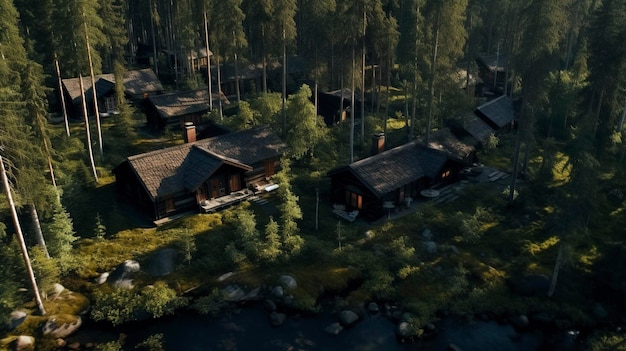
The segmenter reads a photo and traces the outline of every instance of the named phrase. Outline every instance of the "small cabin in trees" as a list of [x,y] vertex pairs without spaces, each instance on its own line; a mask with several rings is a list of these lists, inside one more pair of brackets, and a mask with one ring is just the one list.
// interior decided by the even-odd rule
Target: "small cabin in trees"
[[203,209],[207,211],[217,210],[236,201],[240,201],[256,191],[261,191],[277,187],[271,183],[271,178],[280,168],[280,158],[284,153],[286,146],[268,126],[258,126],[251,129],[230,133],[206,139],[195,141],[195,128],[188,124],[185,129],[187,142],[184,144],[129,157],[114,170],[117,190],[138,205],[140,209],[154,220],[165,218],[181,212]]
[[[154,129],[163,129],[168,126],[173,127],[184,127],[185,123],[190,122],[196,125],[202,124],[202,118],[210,109],[209,95],[207,89],[197,89],[188,91],[176,92],[151,96],[148,97],[146,104],[146,110],[147,124]],[[214,102],[215,106],[218,103]]]
[[487,55],[480,55],[476,60],[479,70],[479,76],[483,82],[484,86],[484,91],[494,90],[495,91],[499,90],[502,91],[505,83],[506,74],[508,58],[507,54],[498,53]]
[[493,129],[495,133],[502,131],[509,131],[514,122],[514,110],[512,101],[508,96],[504,95],[487,102],[477,107],[474,113]]
[[[438,147],[448,147],[449,132],[439,134],[434,133],[428,146],[424,145],[423,140],[416,140],[400,146],[387,150],[345,166],[339,167],[329,171],[327,175],[331,178],[331,199],[333,203],[349,212],[356,210],[369,219],[376,219],[386,215],[389,208],[403,205],[412,199],[417,198],[422,190],[457,179],[460,170],[470,162],[473,152],[472,146],[461,146],[462,142],[458,141],[453,150],[443,150]],[[380,150],[380,136],[376,135],[377,145],[372,150]]]
[[[124,92],[126,97],[134,102],[141,102],[149,96],[162,93],[163,88],[157,76],[149,67],[148,69],[134,70],[128,71],[124,73]],[[117,113],[117,102],[115,87],[115,78],[114,74],[104,74],[94,77],[99,114],[104,117]],[[83,118],[82,101],[79,78],[62,79],[63,93],[65,96],[66,105],[69,115],[74,118]],[[85,99],[87,106],[88,114],[92,115],[96,112],[93,103],[93,92],[90,76],[82,77]]]

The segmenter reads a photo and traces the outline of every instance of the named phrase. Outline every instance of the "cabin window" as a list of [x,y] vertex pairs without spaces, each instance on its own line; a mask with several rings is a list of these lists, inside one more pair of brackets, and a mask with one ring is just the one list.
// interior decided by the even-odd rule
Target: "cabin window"
[[165,200],[165,207],[166,213],[168,213],[174,211],[175,209],[174,199],[173,198],[169,198]]
[[207,194],[204,183],[198,188],[197,193],[198,202],[206,199],[207,198]]
[[358,209],[362,209],[363,204],[363,200],[362,195],[350,191],[346,191],[346,201],[349,205],[350,207]]
[[447,170],[443,172],[441,176],[441,179],[444,179],[450,176],[451,172],[450,170]]
[[275,169],[275,162],[272,158],[271,160],[266,160],[265,163],[265,176],[268,178],[274,175]]
[[117,109],[115,96],[108,96],[110,97],[105,97],[104,101],[105,105],[105,111],[108,113],[112,113],[116,111]]

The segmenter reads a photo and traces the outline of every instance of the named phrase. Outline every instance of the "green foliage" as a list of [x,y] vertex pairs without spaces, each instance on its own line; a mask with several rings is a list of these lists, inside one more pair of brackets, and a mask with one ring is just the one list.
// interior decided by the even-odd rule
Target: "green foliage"
[[280,93],[263,93],[258,96],[250,101],[250,106],[255,113],[255,121],[257,121],[257,124],[266,124],[271,125],[275,127],[279,112],[281,111],[282,105],[282,98]]
[[45,236],[49,253],[55,260],[63,272],[73,267],[76,261],[73,252],[73,243],[78,239],[75,234],[72,220],[64,207],[57,200],[52,203],[55,204],[52,216],[49,221],[42,224],[42,228]]
[[94,235],[96,239],[100,240],[104,240],[107,231],[106,227],[103,223],[102,219],[99,212],[98,212],[96,216],[96,218],[94,230]]
[[118,351],[122,350],[123,344],[121,341],[117,340],[118,341],[112,341],[100,344],[96,344],[94,350],[97,351]]
[[279,227],[278,223],[271,216],[265,228],[265,241],[263,245],[260,255],[261,259],[265,260],[269,262],[273,262],[281,255],[282,251],[282,244],[280,240]]
[[215,317],[217,316],[229,307],[229,305],[224,299],[223,295],[218,288],[213,288],[209,295],[202,296],[194,300],[190,308],[192,308],[201,314],[205,315],[209,315]]
[[163,344],[164,333],[159,333],[150,336],[146,339],[140,343],[135,346],[135,350],[150,351],[165,351]]
[[159,281],[152,285],[143,288],[123,289],[112,289],[105,286],[98,288],[92,293],[93,305],[91,312],[91,316],[94,320],[99,321],[106,320],[114,325],[118,325],[128,321],[136,320],[146,314],[154,318],[158,318],[164,315],[171,314],[178,308],[185,306],[188,302],[187,298],[179,297],[174,290],[168,287],[166,283]]
[[31,251],[31,261],[33,269],[41,295],[45,298],[48,291],[51,291],[55,283],[59,283],[60,281],[61,270],[57,260],[46,257],[44,252],[38,247],[34,247]]
[[500,141],[499,138],[492,133],[489,136],[489,137],[486,144],[486,149],[489,150],[493,150],[497,148]]
[[302,85],[299,90],[288,98],[287,103],[287,117],[286,130],[281,134],[285,135],[286,140],[289,150],[289,154],[296,160],[300,159],[312,151],[319,141],[320,136],[324,134],[326,127],[322,119],[315,115],[315,109],[313,104],[310,99],[311,95],[311,89],[306,85]]
[[177,245],[184,258],[188,265],[190,265],[193,257],[194,251],[195,253],[197,249],[196,244],[195,237],[191,231],[187,228],[176,231],[178,238]]
[[379,299],[390,299],[394,297],[395,291],[393,285],[394,278],[393,275],[386,271],[379,269],[373,271],[363,284],[362,289],[368,293],[372,298]]

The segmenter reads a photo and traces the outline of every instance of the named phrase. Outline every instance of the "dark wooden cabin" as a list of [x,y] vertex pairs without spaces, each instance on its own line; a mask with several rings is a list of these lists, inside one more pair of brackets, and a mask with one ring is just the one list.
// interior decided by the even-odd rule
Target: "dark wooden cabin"
[[[151,95],[159,94],[164,90],[157,76],[150,68],[125,72],[124,77],[124,95],[132,102],[140,102]],[[115,76],[112,74],[104,74],[94,77],[99,112],[102,118],[117,113],[117,101],[115,89]],[[74,118],[82,118],[82,102],[79,78],[62,79],[63,91],[65,95],[66,105],[69,115]],[[95,110],[93,103],[93,94],[91,80],[90,76],[82,77],[83,85],[88,114],[93,115]]]
[[333,203],[345,207],[346,211],[357,210],[369,219],[377,219],[386,214],[388,210],[384,206],[386,202],[398,206],[404,204],[407,198],[417,198],[421,190],[429,188],[452,177],[457,167],[456,162],[449,159],[444,152],[425,147],[417,140],[344,166],[329,171],[327,175],[331,178],[331,199]]
[[514,110],[512,101],[508,96],[504,95],[487,102],[477,107],[474,113],[497,132],[502,131],[508,131],[514,122]]
[[138,205],[141,210],[155,221],[179,213],[199,209],[202,205],[214,200],[226,204],[235,193],[240,198],[271,185],[271,178],[280,168],[280,158],[285,150],[285,145],[268,126],[258,126],[251,129],[235,132],[129,157],[114,170],[117,190]]
[[[171,127],[184,127],[185,123],[191,122],[195,125],[201,125],[203,116],[210,110],[209,95],[207,89],[197,89],[188,91],[178,92],[156,95],[148,97],[146,108],[147,124],[154,129],[163,129],[168,126]],[[218,106],[216,102],[214,106]]]

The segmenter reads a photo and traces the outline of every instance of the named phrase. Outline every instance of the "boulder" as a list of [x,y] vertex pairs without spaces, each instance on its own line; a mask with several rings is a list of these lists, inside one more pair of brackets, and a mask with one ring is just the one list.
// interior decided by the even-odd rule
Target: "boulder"
[[222,293],[224,300],[234,302],[241,301],[246,295],[242,288],[236,285],[229,285],[222,289]]
[[409,322],[416,317],[415,316],[415,315],[409,312],[403,312],[400,319],[403,321]]
[[325,332],[332,335],[337,335],[343,330],[343,326],[338,322],[335,322],[329,325],[325,328]]
[[512,282],[512,287],[513,291],[520,295],[525,296],[546,296],[548,292],[550,284],[550,279],[547,275],[539,274],[532,274],[534,275],[529,275],[517,280]]
[[410,322],[402,321],[397,325],[396,329],[396,333],[398,337],[398,338],[403,339],[409,338],[413,336],[413,328]]
[[453,343],[449,343],[446,349],[448,351],[462,351],[462,349],[460,347]]
[[55,283],[53,286],[51,293],[52,294],[56,297],[58,297],[65,289],[66,288],[62,285],[58,283]]
[[595,303],[593,310],[593,312],[592,310],[594,316],[599,319],[604,319],[608,317],[608,313],[604,307],[599,303]]
[[72,343],[67,345],[67,348],[71,350],[79,350],[81,346],[80,342],[74,342]]
[[422,244],[422,245],[426,251],[426,252],[431,253],[436,253],[437,251],[437,244],[433,241],[424,241]]
[[98,278],[96,278],[94,282],[99,285],[105,283],[107,280],[110,274],[109,272],[104,272],[106,273],[102,273]]
[[8,324],[9,329],[14,329],[18,326],[26,319],[27,315],[25,312],[21,311],[13,311],[12,313],[11,311],[9,322],[9,326]]
[[284,291],[282,286],[277,286],[272,289],[272,293],[275,297],[282,298],[284,295]]
[[529,325],[529,320],[527,316],[523,314],[512,317],[510,321],[513,326],[520,329],[527,328]]
[[373,302],[370,302],[368,305],[368,311],[371,313],[378,313],[380,309],[377,303]]
[[264,308],[269,311],[272,312],[277,310],[277,306],[275,302],[273,300],[267,299],[264,302]]
[[[123,263],[117,266],[108,276],[107,280],[111,285],[122,288],[125,288],[129,286],[132,287],[130,276],[134,273],[140,271],[140,266],[138,262],[133,260],[128,260]],[[128,282],[120,283],[124,281]]]
[[273,312],[271,312],[269,316],[270,320],[270,323],[274,326],[281,326],[284,322],[286,318],[286,316],[284,313],[280,313],[275,311]]
[[170,274],[175,271],[177,259],[178,254],[176,250],[171,248],[165,248],[157,251],[149,257],[147,267],[148,272],[152,275],[157,277],[166,276]]
[[341,311],[338,318],[340,323],[344,326],[350,326],[357,322],[359,318],[358,314],[350,310],[345,310]]
[[531,321],[538,326],[544,328],[553,326],[555,322],[555,317],[552,315],[545,312],[541,312],[531,316]]
[[433,235],[430,229],[426,228],[422,233],[422,237],[427,240],[431,240],[433,236]]
[[237,273],[232,272],[228,272],[228,273],[223,274],[219,277],[217,279],[218,282],[222,282],[228,279],[236,274]]
[[74,333],[82,324],[82,320],[80,316],[66,315],[54,315],[49,318],[44,325],[42,329],[43,335],[48,335],[55,338],[65,338],[70,335]]
[[132,282],[132,279],[120,279],[122,280],[117,280],[110,283],[111,285],[112,286],[118,289],[124,289],[129,290],[133,288],[134,286]]
[[31,336],[27,336],[21,335],[15,338],[11,344],[11,349],[17,351],[31,351],[35,349],[35,338]]
[[297,283],[295,279],[290,275],[282,275],[281,277],[280,275],[279,281],[282,286],[288,289],[293,289],[297,288]]

